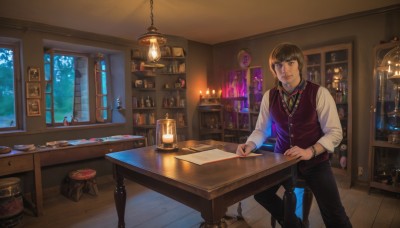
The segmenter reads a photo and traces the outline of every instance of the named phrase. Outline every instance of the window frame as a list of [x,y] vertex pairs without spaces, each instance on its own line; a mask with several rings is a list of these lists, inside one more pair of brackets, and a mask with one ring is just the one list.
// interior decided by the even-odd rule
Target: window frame
[[[95,121],[98,123],[110,123],[112,122],[111,111],[112,104],[111,93],[111,74],[109,56],[104,54],[97,54],[97,55],[93,61],[94,82],[95,84]],[[105,96],[102,92],[101,94],[102,88],[99,89],[98,85],[99,83],[97,79],[97,62],[101,62],[101,58],[105,63],[106,64],[105,71],[100,71],[100,79],[101,77],[101,72],[105,72],[106,74],[106,83],[105,83],[107,86],[106,91],[107,89],[107,93]],[[102,115],[101,114],[102,109],[107,111],[107,118],[105,119],[98,119],[98,115]],[[104,106],[98,107],[102,104],[101,99],[102,96],[103,97],[106,96],[107,104],[104,108]],[[101,83],[100,81],[100,85],[101,87]]]
[[[91,86],[92,81],[91,76],[94,71],[93,62],[90,53],[81,53],[73,51],[64,50],[58,49],[48,49],[43,54],[50,54],[51,61],[50,63],[51,85],[52,89],[51,96],[51,108],[47,110],[47,105],[45,104],[45,112],[47,116],[47,111],[50,111],[52,115],[51,118],[51,123],[47,123],[45,119],[45,123],[47,127],[59,127],[61,126],[66,127],[71,126],[70,121],[68,126],[64,126],[63,122],[56,123],[54,119],[54,94],[53,96],[54,90],[53,86],[54,74],[53,76],[54,70],[54,62],[53,64],[54,55],[62,55],[78,57],[83,57],[87,58],[88,63],[87,67],[88,95],[88,109],[89,120],[85,121],[79,121],[72,124],[73,126],[82,125],[87,125],[98,124],[93,117],[93,109],[94,105],[92,99],[93,94],[95,94]],[[45,87],[48,81],[44,75]],[[48,94],[45,88],[45,102]]]
[[12,131],[21,130],[24,125],[23,122],[23,115],[24,111],[23,100],[23,95],[21,75],[21,67],[20,57],[21,59],[20,50],[20,46],[19,42],[11,42],[3,41],[0,37],[0,48],[7,48],[13,51],[14,82],[14,95],[15,117],[15,126],[11,127],[0,127],[0,132],[5,133],[3,132],[8,132]]

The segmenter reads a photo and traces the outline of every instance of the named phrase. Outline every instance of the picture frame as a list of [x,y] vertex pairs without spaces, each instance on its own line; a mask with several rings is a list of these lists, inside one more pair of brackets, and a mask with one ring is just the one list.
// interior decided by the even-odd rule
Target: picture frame
[[41,86],[39,82],[27,82],[26,85],[26,97],[29,98],[41,98]]
[[29,67],[28,70],[28,81],[33,82],[39,82],[41,80],[40,69],[39,67]]
[[27,107],[27,116],[40,116],[41,114],[41,104],[40,99],[27,99],[27,103],[26,101]]

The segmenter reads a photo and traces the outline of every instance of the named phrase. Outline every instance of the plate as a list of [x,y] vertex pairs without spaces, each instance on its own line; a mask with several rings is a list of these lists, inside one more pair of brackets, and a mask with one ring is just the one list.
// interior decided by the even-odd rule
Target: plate
[[46,142],[46,146],[53,147],[62,146],[66,146],[70,143],[69,142],[65,140],[60,140],[62,141],[54,141]]
[[27,144],[25,145],[14,145],[14,149],[16,150],[23,151],[27,151],[34,150],[36,148],[34,144]]
[[11,148],[6,146],[0,146],[0,154],[3,154],[11,152]]

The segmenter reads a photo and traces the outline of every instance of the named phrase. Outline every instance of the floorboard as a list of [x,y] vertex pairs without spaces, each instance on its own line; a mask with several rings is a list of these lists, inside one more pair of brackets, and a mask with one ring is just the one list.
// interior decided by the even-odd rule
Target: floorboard
[[[40,217],[35,217],[26,212],[21,227],[37,228],[48,227],[65,228],[63,227],[84,228],[90,227],[103,228],[117,227],[118,221],[114,203],[114,183],[110,177],[99,186],[99,193],[97,197],[84,194],[79,202],[75,202],[59,194],[55,194],[45,197],[44,206],[44,215]],[[127,180],[126,184],[127,198],[125,220],[127,228],[198,228],[203,221],[199,212],[149,189]],[[355,188],[347,189],[339,187],[341,199],[354,228],[376,227],[383,228],[400,228],[400,195],[388,194],[381,192],[369,194],[366,189]],[[228,208],[226,222],[228,228],[270,228],[270,214],[266,211],[255,201],[252,196],[241,201],[244,220],[238,220],[236,216],[238,207],[237,203]],[[314,198],[312,205],[309,219],[311,228],[325,228],[317,205]],[[279,196],[283,194],[283,188],[278,191]]]

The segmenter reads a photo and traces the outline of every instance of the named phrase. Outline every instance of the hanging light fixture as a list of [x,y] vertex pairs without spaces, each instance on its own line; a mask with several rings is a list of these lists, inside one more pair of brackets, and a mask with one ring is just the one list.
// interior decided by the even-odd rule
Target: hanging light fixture
[[153,0],[150,0],[150,9],[151,15],[150,13],[151,24],[149,28],[148,26],[147,32],[139,37],[138,41],[140,45],[149,46],[148,55],[147,54],[148,60],[148,61],[152,62],[156,62],[161,58],[161,54],[160,47],[161,46],[165,45],[167,40],[161,33],[157,32],[157,28],[154,26],[153,21]]

